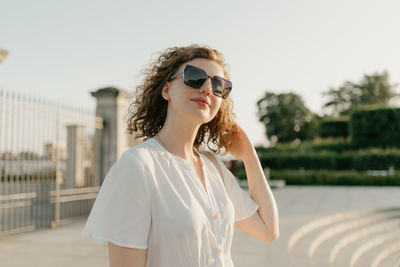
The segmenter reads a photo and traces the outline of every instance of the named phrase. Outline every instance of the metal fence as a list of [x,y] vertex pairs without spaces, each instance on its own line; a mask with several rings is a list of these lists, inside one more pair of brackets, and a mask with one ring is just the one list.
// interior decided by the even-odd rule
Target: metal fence
[[67,106],[61,104],[3,90],[0,90],[0,236],[47,227],[55,227],[60,224],[67,223],[77,217],[86,217],[90,211],[100,186],[99,181],[96,177],[95,159],[96,149],[95,131],[97,139],[102,120],[94,115],[94,111]]

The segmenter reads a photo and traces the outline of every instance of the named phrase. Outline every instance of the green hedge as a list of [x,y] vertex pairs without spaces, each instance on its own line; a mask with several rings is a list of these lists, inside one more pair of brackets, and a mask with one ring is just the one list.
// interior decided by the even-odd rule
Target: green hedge
[[350,133],[352,144],[356,147],[400,147],[400,108],[376,108],[374,109],[357,109],[353,111],[350,116]]
[[[307,170],[303,171],[295,170],[270,170],[270,179],[274,179],[285,180],[287,185],[332,185],[355,186],[400,186],[400,172],[397,171],[390,175],[386,176],[375,176],[369,175],[365,172],[349,171],[312,170]],[[235,174],[241,179],[246,179],[245,169],[242,169]]]
[[262,166],[267,166],[273,169],[297,169],[301,168],[308,169],[348,170],[356,170],[360,171],[365,170],[379,170],[388,169],[392,166],[396,169],[400,169],[400,149],[378,149],[370,149],[339,153],[330,151],[310,152],[305,151],[295,152],[258,152],[258,153]]
[[314,170],[299,172],[301,171],[287,170],[280,171],[271,171],[271,175],[270,179],[284,179],[287,185],[357,185],[380,186],[400,186],[400,172],[395,172],[394,174],[385,176],[375,176],[369,175],[365,172],[347,171],[340,171]]
[[322,120],[319,125],[319,136],[324,137],[347,137],[348,135],[349,121],[348,119],[330,119],[328,120]]
[[351,150],[355,149],[351,143],[349,138],[317,138],[312,141],[305,141],[298,145],[292,143],[288,143],[278,144],[272,147],[256,147],[256,151],[261,153],[262,152],[289,152],[310,151],[308,152],[317,151],[325,151],[342,152]]

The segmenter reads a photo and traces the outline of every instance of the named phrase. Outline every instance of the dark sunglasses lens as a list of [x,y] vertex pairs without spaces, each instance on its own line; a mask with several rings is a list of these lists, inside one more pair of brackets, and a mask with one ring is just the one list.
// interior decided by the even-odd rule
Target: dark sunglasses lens
[[225,98],[229,93],[232,87],[230,82],[226,80],[222,79],[218,77],[214,77],[212,80],[213,88],[213,93],[217,96]]
[[198,68],[188,65],[185,67],[184,74],[184,80],[185,84],[194,88],[201,88],[207,77],[206,78],[206,73],[202,70]]

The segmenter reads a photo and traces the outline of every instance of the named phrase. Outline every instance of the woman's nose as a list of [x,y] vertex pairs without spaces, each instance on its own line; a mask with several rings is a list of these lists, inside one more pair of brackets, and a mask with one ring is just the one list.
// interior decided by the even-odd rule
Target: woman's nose
[[201,87],[200,89],[200,93],[206,93],[210,94],[212,91],[212,85],[211,78],[208,77]]

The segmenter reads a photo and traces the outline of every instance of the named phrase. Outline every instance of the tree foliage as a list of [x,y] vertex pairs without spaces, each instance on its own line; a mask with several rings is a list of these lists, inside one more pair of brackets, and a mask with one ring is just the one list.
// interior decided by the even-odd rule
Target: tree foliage
[[390,99],[398,95],[395,91],[396,85],[391,85],[389,82],[389,75],[387,71],[385,71],[381,74],[379,73],[375,73],[371,75],[365,75],[358,84],[350,81],[345,81],[342,85],[337,88],[332,88],[322,94],[328,97],[328,101],[322,106],[325,108],[330,108],[333,116],[344,115],[348,115],[353,108],[368,105],[387,105]]
[[287,142],[296,140],[298,141],[308,139],[312,139],[316,134],[318,125],[317,116],[310,111],[305,105],[300,95],[292,93],[285,93],[277,94],[270,92],[266,92],[264,96],[257,101],[258,113],[259,121],[265,125],[266,133],[267,137],[274,142],[278,141],[281,142]]

